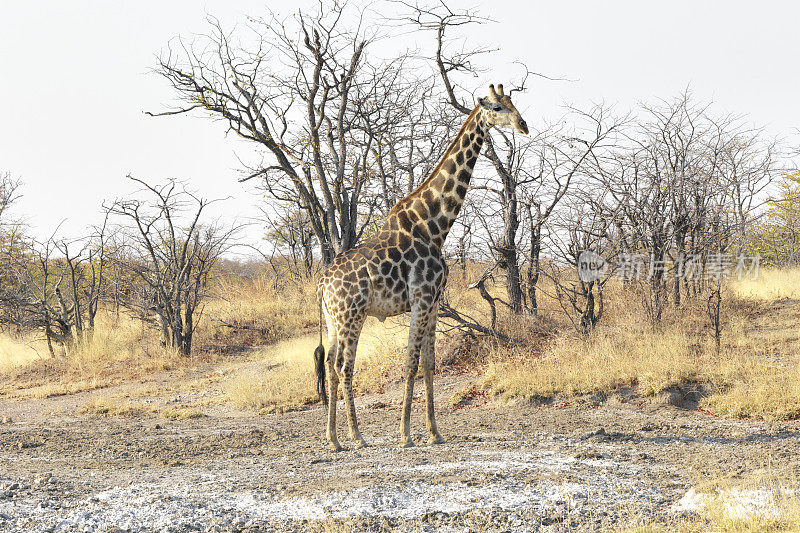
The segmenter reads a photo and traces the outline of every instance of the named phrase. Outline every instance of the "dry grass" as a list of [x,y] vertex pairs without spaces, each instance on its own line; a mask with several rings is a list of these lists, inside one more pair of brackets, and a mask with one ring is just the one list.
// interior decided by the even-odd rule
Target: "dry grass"
[[[742,297],[737,285],[730,290],[723,314],[725,321],[722,346],[718,353],[708,333],[707,320],[700,306],[671,309],[665,314],[663,326],[657,330],[650,328],[636,307],[620,291],[610,293],[608,310],[614,313],[586,340],[564,331],[557,336],[540,357],[532,357],[528,347],[512,349],[496,346],[491,350],[484,383],[503,397],[522,397],[535,399],[611,392],[626,386],[635,386],[639,395],[652,395],[674,386],[698,382],[706,385],[710,395],[701,402],[701,407],[722,416],[784,419],[800,416],[800,339],[797,334],[797,317],[800,308],[794,300],[782,300],[767,304],[758,296]],[[764,278],[765,290],[753,290],[750,294],[768,294],[775,298],[785,298],[795,289],[783,274],[769,273]]]
[[789,298],[796,299],[800,298],[800,268],[792,269],[761,269],[756,280],[749,279],[731,280],[731,286],[735,293],[741,298],[764,301],[771,301],[781,298]]
[[360,337],[356,360],[354,387],[358,392],[383,393],[387,385],[402,379],[402,372],[405,367],[406,359],[406,348],[408,337],[408,329],[407,318],[399,317],[394,319],[390,318],[381,323],[371,317],[367,322]]
[[800,531],[800,485],[796,479],[777,475],[768,468],[745,480],[736,480],[728,478],[699,481],[683,500],[688,516],[679,522],[667,523],[655,523],[651,520],[641,516],[632,517],[627,526],[616,531],[630,533],[670,532],[693,533],[709,531],[732,533],[754,533],[758,532],[779,533]]
[[219,280],[213,296],[204,310],[205,317],[198,330],[196,342],[198,346],[226,348],[232,345],[253,346],[268,344],[298,335],[317,326],[319,319],[315,279],[289,281],[288,285],[276,288],[271,279],[263,275],[251,280]]
[[[15,393],[22,396],[39,398],[67,394],[100,388],[122,381],[148,375],[155,371],[171,369],[188,362],[173,351],[161,347],[156,336],[139,322],[126,316],[101,313],[98,317],[93,337],[75,348],[67,358],[59,348],[56,357],[50,357],[46,347],[38,351],[43,356],[0,369],[0,393]],[[44,342],[34,337],[25,340],[32,344]]]
[[[317,400],[312,354],[318,343],[318,335],[309,335],[277,343],[261,349],[253,355],[259,366],[237,372],[229,380],[227,386],[227,400],[240,407],[261,410],[267,412],[287,410]],[[357,353],[354,387],[358,392],[381,392],[387,383],[400,376],[399,370],[404,362],[403,350],[408,330],[401,324],[387,320],[383,325],[376,320],[370,319],[363,330]]]
[[[783,271],[763,270],[758,281],[731,281],[728,292],[722,350],[718,354],[708,338],[708,326],[701,302],[666,311],[662,328],[656,332],[647,326],[635,295],[613,286],[606,293],[606,318],[588,341],[571,334],[559,306],[550,298],[547,279],[542,284],[539,300],[542,319],[510,318],[502,309],[497,323],[500,329],[524,340],[524,347],[508,348],[483,340],[474,348],[480,353],[468,364],[486,369],[484,384],[505,397],[545,398],[607,392],[631,385],[641,394],[653,394],[687,382],[703,382],[712,393],[701,406],[723,416],[777,419],[800,415],[800,339],[797,324],[800,270]],[[91,390],[132,379],[145,380],[156,371],[193,368],[205,362],[220,363],[214,352],[238,351],[248,353],[242,366],[224,378],[224,401],[249,409],[270,410],[293,408],[316,399],[312,355],[317,342],[318,312],[314,280],[293,281],[277,290],[266,275],[249,281],[220,279],[215,298],[208,302],[195,343],[199,355],[187,360],[159,346],[157,332],[128,317],[101,313],[93,340],[66,357],[49,358],[41,340],[0,338],[0,393],[40,398]],[[401,378],[408,332],[406,316],[380,323],[370,318],[360,338],[354,387],[358,393],[381,392]],[[476,291],[465,289],[483,271],[481,265],[470,265],[466,272],[453,267],[448,288],[449,304],[485,322],[489,308]],[[499,284],[488,288],[500,295],[504,289]]]
[[317,341],[312,335],[298,339],[280,342],[275,345],[260,351],[257,355],[259,359],[257,367],[239,371],[229,378],[226,386],[227,400],[238,407],[261,410],[268,412],[294,408],[316,399],[316,394],[312,354]]
[[[259,409],[280,406],[297,406],[314,398],[311,355],[316,344],[315,335],[302,336],[310,330],[317,332],[318,312],[315,280],[290,281],[287,286],[276,289],[266,276],[250,280],[219,280],[214,296],[205,308],[194,342],[198,356],[188,359],[160,346],[157,331],[129,317],[106,314],[99,316],[93,339],[63,358],[63,351],[52,359],[43,342],[32,337],[16,341],[6,337],[0,338],[0,393],[31,397],[47,397],[95,389],[132,379],[145,379],[153,372],[183,368],[205,362],[217,361],[215,352],[246,352],[250,359],[264,363],[264,368],[238,373],[229,384],[227,397],[238,405]],[[390,334],[375,334],[367,327],[362,338],[358,361],[358,375],[355,386],[361,390],[377,391],[383,387],[385,376],[391,374],[394,359],[378,356],[384,353],[396,355],[400,346],[405,344],[406,331],[401,328]]]
[[207,415],[195,409],[187,408],[177,408],[173,409],[163,409],[160,414],[162,418],[174,420],[182,420],[202,418],[206,417]]
[[656,334],[622,334],[617,330],[601,330],[587,342],[565,335],[557,338],[542,358],[534,361],[526,360],[525,348],[510,351],[499,347],[491,357],[485,379],[495,392],[503,395],[537,398],[548,398],[558,393],[569,396],[611,391],[622,386],[638,384],[643,394],[654,394],[672,386],[692,379],[695,375],[696,358],[689,338],[677,331],[663,332]]
[[0,334],[0,373],[6,373],[16,368],[30,364],[45,357],[49,356],[45,343],[37,340],[24,338],[13,338],[4,334]]
[[214,296],[206,306],[194,340],[195,352],[192,358],[182,357],[174,351],[161,346],[158,332],[152,327],[123,314],[99,313],[92,341],[82,344],[65,357],[62,349],[56,347],[56,357],[51,357],[45,343],[34,332],[21,340],[0,336],[0,393],[44,397],[95,389],[132,379],[143,379],[155,372],[195,366],[202,363],[215,361],[219,352],[245,352],[254,347],[293,337],[317,324],[318,314],[314,280],[295,281],[278,292],[266,278],[260,277],[253,280],[220,280]]
[[727,363],[735,374],[734,379],[729,379],[727,386],[718,387],[716,391],[702,401],[701,406],[720,415],[741,418],[757,418],[771,420],[779,420],[800,417],[800,364],[798,360],[786,363],[774,361],[758,361],[751,357],[740,357]]

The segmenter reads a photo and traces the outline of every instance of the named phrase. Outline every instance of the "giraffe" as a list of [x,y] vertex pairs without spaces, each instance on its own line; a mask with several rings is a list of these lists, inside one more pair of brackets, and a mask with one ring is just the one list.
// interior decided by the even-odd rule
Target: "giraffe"
[[[439,300],[447,280],[448,268],[443,258],[442,249],[448,233],[463,203],[474,167],[486,135],[493,126],[512,128],[524,134],[528,133],[527,125],[500,84],[497,90],[490,84],[488,97],[480,98],[437,166],[420,186],[391,209],[380,231],[365,242],[337,256],[321,276],[318,288],[320,311],[320,343],[314,354],[318,390],[328,409],[326,436],[332,451],[342,451],[336,432],[337,395],[340,379],[344,388],[350,437],[359,448],[367,445],[358,428],[352,386],[357,344],[366,316],[375,316],[380,320],[411,311],[405,370],[405,385],[400,433],[400,447],[414,446],[409,429],[414,382],[421,356],[426,394],[426,422],[431,444],[444,442],[435,421],[433,397],[434,343]],[[329,338],[329,353],[326,361],[322,341],[322,319],[323,311]],[[325,373],[328,381],[326,398]]]

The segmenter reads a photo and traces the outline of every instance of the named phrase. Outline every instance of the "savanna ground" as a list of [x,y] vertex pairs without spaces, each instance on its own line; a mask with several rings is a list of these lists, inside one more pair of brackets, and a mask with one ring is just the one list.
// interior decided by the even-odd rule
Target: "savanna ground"
[[[508,531],[603,530],[644,531],[800,531],[800,463],[795,459],[800,451],[800,271],[766,271],[757,282],[730,282],[725,289],[723,342],[719,353],[710,338],[704,299],[668,311],[659,329],[647,325],[635,294],[613,286],[607,295],[605,319],[588,340],[572,333],[557,304],[543,293],[541,318],[510,318],[501,312],[499,329],[525,341],[517,348],[451,331],[437,335],[436,413],[446,444],[425,445],[422,385],[418,380],[412,422],[416,448],[399,450],[400,382],[406,333],[404,318],[368,322],[359,349],[356,380],[358,417],[369,448],[332,454],[324,442],[324,409],[314,401],[312,352],[317,340],[317,310],[313,282],[288,283],[277,290],[268,278],[218,283],[217,296],[206,306],[193,358],[182,358],[160,348],[154,331],[124,316],[105,313],[92,342],[67,359],[46,357],[47,350],[36,337],[6,336],[0,342],[0,530],[71,530],[368,531],[379,530]],[[464,290],[475,273],[451,274],[450,304],[477,316],[486,311],[476,291]],[[346,423],[340,402],[339,437],[346,437]]]

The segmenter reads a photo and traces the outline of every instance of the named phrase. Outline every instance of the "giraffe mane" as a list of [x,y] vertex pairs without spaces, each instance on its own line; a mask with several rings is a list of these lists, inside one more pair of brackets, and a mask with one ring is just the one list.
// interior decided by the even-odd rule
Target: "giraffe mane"
[[396,203],[388,213],[391,214],[406,200],[412,199],[419,196],[421,190],[434,178],[435,178],[443,165],[447,160],[460,140],[463,133],[467,126],[473,118],[479,111],[480,107],[476,106],[471,112],[468,117],[451,143],[440,159],[437,165],[423,182],[413,191],[408,195]]

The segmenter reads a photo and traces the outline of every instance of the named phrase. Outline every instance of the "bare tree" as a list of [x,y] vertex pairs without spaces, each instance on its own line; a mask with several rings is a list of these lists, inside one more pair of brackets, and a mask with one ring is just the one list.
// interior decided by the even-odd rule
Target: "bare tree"
[[13,178],[9,172],[0,172],[0,230],[2,230],[3,226],[10,223],[8,219],[8,210],[20,197],[20,192],[21,182]]
[[306,212],[290,207],[285,211],[270,216],[262,209],[266,219],[268,230],[265,238],[274,244],[276,253],[271,257],[264,257],[274,268],[278,266],[276,262],[284,263],[288,268],[291,275],[297,278],[308,278],[316,272],[313,251],[315,243],[314,235]]
[[[508,305],[513,313],[518,314],[523,311],[521,282],[517,244],[517,234],[520,223],[520,211],[516,175],[521,164],[518,151],[518,141],[514,133],[495,131],[486,137],[484,152],[496,172],[500,187],[487,189],[497,194],[499,210],[502,226],[497,238],[493,238],[491,243],[498,263],[506,272],[506,288],[508,295]],[[429,7],[403,3],[410,11],[406,22],[416,28],[433,31],[435,35],[435,51],[433,59],[444,87],[446,98],[452,109],[467,116],[472,110],[472,106],[466,103],[473,99],[471,93],[464,93],[455,80],[456,76],[465,74],[473,77],[478,74],[477,58],[490,50],[483,48],[461,49],[452,52],[446,49],[446,36],[448,32],[463,26],[483,24],[486,19],[469,10],[454,11],[444,3]],[[528,72],[525,68],[526,74],[516,87],[508,89],[508,94],[517,91],[524,91]],[[500,150],[495,146],[497,142],[493,136],[498,137],[504,149]]]
[[605,313],[604,288],[614,272],[613,265],[619,251],[617,238],[613,222],[615,214],[602,209],[608,190],[576,188],[556,215],[549,219],[547,227],[549,258],[541,272],[551,281],[555,293],[550,295],[556,300],[574,328],[583,337],[592,333]]
[[[22,225],[17,221],[11,218],[10,211],[19,198],[20,181],[13,178],[9,172],[0,172],[0,300],[5,301],[20,290],[18,286],[19,280],[16,270],[17,262],[25,255],[28,245],[24,235]],[[19,310],[9,305],[0,305],[0,311],[3,315],[0,320],[3,325],[14,324]]]
[[41,243],[28,240],[23,253],[9,254],[4,271],[10,282],[5,284],[0,292],[0,320],[7,325],[14,325],[19,331],[38,330],[44,333],[51,354],[55,355],[54,343],[63,347],[66,357],[81,346],[91,342],[100,302],[106,293],[107,283],[106,272],[109,260],[108,230],[105,222],[88,237],[76,240],[51,238]]
[[541,256],[543,245],[543,232],[549,219],[573,186],[573,181],[580,178],[585,186],[589,181],[586,176],[599,174],[611,149],[618,145],[617,134],[627,121],[627,117],[617,118],[609,116],[609,110],[600,104],[587,111],[570,108],[568,113],[557,122],[562,126],[551,125],[520,148],[520,157],[526,164],[520,167],[515,178],[519,189],[525,224],[524,229],[528,239],[527,248],[521,238],[517,246],[526,256],[526,278],[525,282],[528,311],[534,315],[538,314],[537,286],[541,273]]
[[[344,3],[321,2],[316,13],[297,12],[292,19],[250,19],[249,36],[227,33],[215,19],[210,19],[211,33],[194,43],[180,40],[161,57],[156,71],[169,82],[185,105],[155,115],[171,115],[201,110],[227,124],[228,130],[262,148],[265,156],[241,181],[257,178],[270,198],[305,212],[325,265],[337,254],[354,246],[371,222],[374,211],[392,201],[391,180],[397,178],[396,170],[404,167],[408,173],[422,168],[417,145],[405,150],[405,156],[396,152],[404,138],[414,144],[426,132],[409,130],[424,109],[413,89],[430,85],[409,73],[406,54],[391,60],[371,61],[366,52],[375,38],[374,26],[359,18],[354,28],[347,28],[344,21],[352,11]],[[424,160],[436,149],[436,143],[421,156]],[[384,167],[390,162],[396,168],[392,173]],[[383,179],[383,191],[374,190]],[[237,44],[249,38],[250,46]]]
[[374,161],[374,179],[379,182],[379,187],[370,192],[377,197],[375,208],[378,214],[384,217],[397,201],[411,193],[432,171],[458,128],[461,118],[448,107],[441,105],[437,97],[435,79],[432,75],[428,77],[418,74],[411,84],[396,78],[405,73],[401,64],[401,68],[392,68],[387,75],[376,74],[376,98],[381,98],[372,108],[369,119],[363,122],[367,135],[375,140],[370,147]]
[[710,253],[732,252],[737,255],[741,249],[745,228],[764,198],[762,193],[781,172],[779,150],[775,141],[764,142],[759,131],[743,127],[741,119],[729,115],[715,116],[710,109],[710,104],[695,104],[687,91],[672,100],[643,106],[638,120],[628,132],[628,145],[618,151],[614,164],[598,175],[599,185],[609,188],[615,208],[621,215],[617,227],[626,252],[649,255],[649,274],[643,295],[645,307],[653,323],[657,325],[668,302],[670,281],[674,305],[681,305],[681,281],[688,296],[696,296],[702,289],[703,277],[685,277],[689,261],[703,263]]
[[134,273],[138,281],[124,303],[142,319],[147,320],[154,314],[160,327],[163,343],[186,356],[191,355],[193,335],[202,312],[202,304],[207,292],[209,274],[222,254],[229,249],[236,228],[226,228],[216,224],[203,223],[202,219],[205,210],[212,202],[195,195],[173,180],[161,185],[152,185],[140,179],[128,176],[132,181],[140,185],[149,199],[120,199],[107,208],[109,213],[127,222],[120,230],[127,236],[119,260],[124,262],[124,267]]
[[70,355],[77,347],[91,340],[99,302],[105,286],[104,271],[106,264],[106,241],[108,234],[104,224],[87,237],[76,240],[50,238],[44,242],[38,242],[25,236],[23,224],[9,217],[9,210],[19,197],[20,182],[4,172],[0,177],[0,323],[7,328],[14,327],[17,332],[36,330],[44,332],[51,354],[55,355],[54,342],[62,346],[66,355]]

